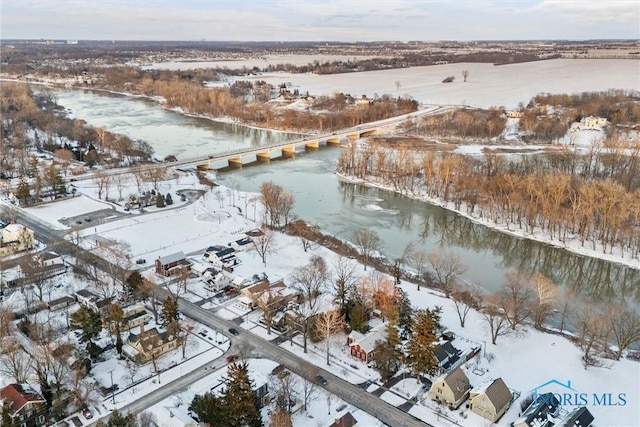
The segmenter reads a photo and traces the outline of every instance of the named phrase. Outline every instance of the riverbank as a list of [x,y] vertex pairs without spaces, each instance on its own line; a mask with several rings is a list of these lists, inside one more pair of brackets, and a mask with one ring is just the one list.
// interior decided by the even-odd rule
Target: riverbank
[[301,135],[311,135],[311,133],[295,132],[279,129],[262,127],[245,123],[233,118],[227,116],[219,117],[212,117],[207,115],[187,112],[181,107],[170,107],[165,105],[166,99],[160,96],[153,96],[142,94],[138,94],[127,92],[122,92],[109,89],[83,86],[79,86],[68,82],[51,82],[39,80],[33,81],[26,81],[9,77],[0,77],[0,82],[11,82],[32,85],[38,85],[57,89],[78,90],[84,90],[96,92],[101,92],[119,96],[148,100],[154,102],[161,108],[187,117],[207,120],[216,123],[221,123],[240,126],[250,129],[262,130],[281,134],[298,136]]
[[422,194],[400,192],[390,186],[375,180],[359,179],[359,178],[335,172],[338,179],[345,182],[377,188],[404,196],[419,201],[427,203],[446,209],[466,218],[473,222],[490,228],[497,231],[521,238],[532,240],[558,248],[566,250],[578,255],[592,258],[596,258],[615,263],[638,270],[640,270],[640,260],[625,257],[617,253],[612,254],[604,253],[596,245],[596,249],[592,249],[581,246],[578,239],[569,239],[565,242],[550,238],[544,231],[538,228],[534,233],[528,233],[521,229],[514,229],[494,222],[484,217],[482,212],[478,215],[469,214],[465,209],[463,204],[462,209],[456,209],[453,202],[447,202],[441,199],[432,198]]

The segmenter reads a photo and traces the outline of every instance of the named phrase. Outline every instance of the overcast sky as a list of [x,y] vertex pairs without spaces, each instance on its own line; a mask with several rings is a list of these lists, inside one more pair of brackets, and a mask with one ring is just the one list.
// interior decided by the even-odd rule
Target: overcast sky
[[640,0],[402,0],[1,0],[0,5],[0,35],[2,39],[21,39],[170,40],[312,41],[439,40],[565,39],[577,40],[605,38],[640,39]]

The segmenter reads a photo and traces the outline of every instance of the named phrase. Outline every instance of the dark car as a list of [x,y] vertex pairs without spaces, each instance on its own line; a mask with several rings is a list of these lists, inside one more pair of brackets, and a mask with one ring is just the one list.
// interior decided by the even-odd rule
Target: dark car
[[318,375],[316,378],[317,382],[324,386],[327,385],[328,381],[322,376]]
[[237,361],[237,355],[231,355],[226,358],[226,359],[228,363],[231,363],[235,361],[236,359]]
[[231,327],[233,328],[229,328],[229,330],[228,330],[231,334],[235,335],[239,335],[239,331],[235,328]]

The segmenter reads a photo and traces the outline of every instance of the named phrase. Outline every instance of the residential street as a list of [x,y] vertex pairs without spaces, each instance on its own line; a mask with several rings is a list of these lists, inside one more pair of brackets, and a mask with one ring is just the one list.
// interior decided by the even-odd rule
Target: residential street
[[[408,414],[396,408],[364,390],[333,375],[329,372],[239,327],[237,336],[232,336],[227,329],[237,326],[235,323],[222,319],[196,304],[181,298],[179,302],[181,311],[188,317],[231,337],[232,345],[229,352],[239,354],[245,357],[262,357],[281,364],[294,373],[315,383],[316,376],[321,375],[329,381],[325,386],[317,384],[345,401],[374,416],[389,426],[423,426],[427,425]],[[37,239],[50,245],[55,243],[56,251],[70,255],[77,255],[78,251],[83,251],[89,256],[99,269],[110,271],[109,262],[62,239],[61,235],[40,222],[19,212],[15,212],[21,223],[34,230]],[[217,365],[215,360],[185,375],[179,379],[166,384],[162,388],[141,397],[133,403],[122,408],[123,411],[139,412],[187,387],[210,373],[205,367]],[[166,289],[158,287],[160,298],[170,295]]]

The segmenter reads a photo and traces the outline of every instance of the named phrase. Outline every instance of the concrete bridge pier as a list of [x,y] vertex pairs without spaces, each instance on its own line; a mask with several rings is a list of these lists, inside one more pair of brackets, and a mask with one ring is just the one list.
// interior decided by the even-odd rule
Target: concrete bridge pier
[[258,163],[262,163],[269,164],[271,159],[269,151],[263,151],[265,152],[260,152],[256,153],[256,160]]
[[210,170],[212,169],[211,165],[211,161],[207,161],[206,163],[203,163],[196,165],[197,170],[205,171]]
[[340,145],[340,138],[338,137],[331,137],[326,140],[326,144],[329,145]]
[[356,140],[360,138],[360,134],[358,133],[352,133],[354,134],[349,134],[348,133],[347,138],[352,141]]
[[282,148],[282,156],[286,158],[295,158],[296,152],[295,146],[287,146]]
[[234,168],[242,168],[243,162],[242,164],[242,159],[243,158],[239,157],[228,158],[228,163],[229,167]]
[[315,150],[319,149],[319,141],[317,140],[313,141],[310,141],[304,145],[307,150]]

